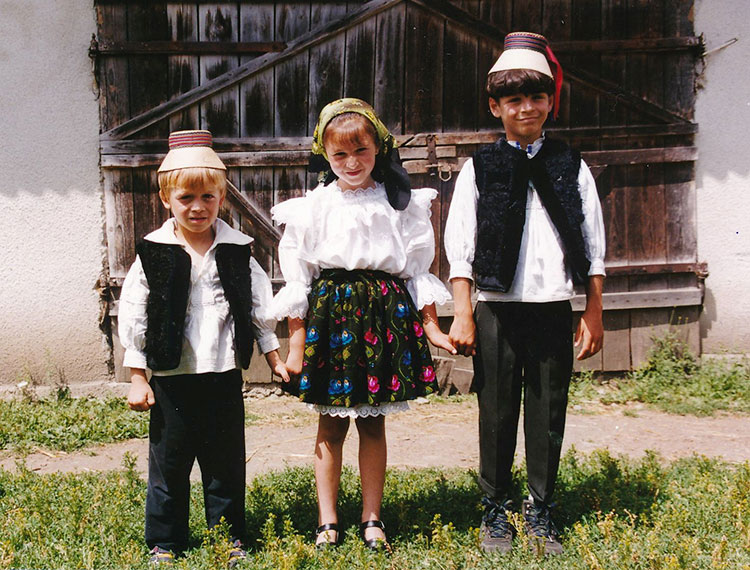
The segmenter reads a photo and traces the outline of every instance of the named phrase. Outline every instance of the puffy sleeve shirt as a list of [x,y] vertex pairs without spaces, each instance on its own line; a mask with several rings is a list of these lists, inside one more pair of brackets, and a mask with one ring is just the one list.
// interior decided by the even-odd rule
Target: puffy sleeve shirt
[[[557,231],[531,182],[528,189],[526,215],[516,273],[510,290],[505,293],[479,290],[478,300],[485,301],[550,302],[571,299],[575,294],[571,274],[565,263],[563,246]],[[476,244],[477,219],[476,210],[478,194],[473,163],[470,158],[463,166],[457,178],[445,230],[445,252],[450,265],[450,278],[473,278],[472,269]],[[582,230],[587,256],[590,262],[589,275],[605,275],[604,260],[606,244],[602,213],[594,179],[588,166],[582,160],[578,178],[578,187],[581,195],[584,218]],[[530,159],[542,148],[543,136],[525,149]],[[508,144],[518,145],[510,140]]]
[[[239,367],[236,360],[234,348],[234,322],[219,277],[215,259],[216,246],[220,243],[247,244],[252,243],[252,238],[234,229],[220,219],[215,222],[216,237],[213,244],[204,256],[201,265],[191,265],[190,289],[179,368],[153,373],[160,376],[222,372]],[[149,292],[148,283],[138,256],[129,271],[122,287],[118,313],[118,330],[125,351],[123,366],[146,369],[145,336],[147,324],[146,305]],[[253,305],[251,315],[259,350],[266,353],[278,348],[279,343],[275,333],[276,321],[269,312],[272,296],[271,282],[263,269],[252,256],[250,261],[252,296]],[[182,245],[174,234],[175,220],[171,217],[163,226],[145,237],[149,241]]]
[[435,245],[433,228],[430,219],[430,206],[438,191],[429,188],[413,189],[409,205],[402,211],[395,210],[388,202],[384,186],[378,182],[373,188],[341,191],[335,181],[327,185],[322,184],[302,197],[288,200],[274,207],[271,212],[274,220],[286,226],[278,250],[280,267],[286,283],[273,300],[272,312],[278,320],[288,317],[305,319],[308,308],[307,296],[312,282],[323,269],[380,270],[404,279],[408,290],[418,309],[433,303],[443,304],[452,298],[441,280],[428,272],[434,257]]

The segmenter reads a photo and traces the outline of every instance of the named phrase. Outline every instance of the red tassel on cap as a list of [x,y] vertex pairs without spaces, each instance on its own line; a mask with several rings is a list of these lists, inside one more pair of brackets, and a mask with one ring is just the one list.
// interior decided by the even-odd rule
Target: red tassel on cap
[[562,68],[548,43],[546,46],[546,54],[548,59],[554,66],[554,71],[555,91],[554,96],[553,117],[556,121],[559,113],[560,103],[560,98],[563,81],[563,73]]

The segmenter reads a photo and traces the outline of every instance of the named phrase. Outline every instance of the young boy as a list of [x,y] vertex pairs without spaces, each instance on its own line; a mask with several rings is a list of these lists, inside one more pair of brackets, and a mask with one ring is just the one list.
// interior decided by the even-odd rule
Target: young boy
[[[487,76],[490,111],[503,122],[506,137],[481,149],[464,165],[457,179],[445,231],[445,248],[450,265],[455,311],[449,337],[460,353],[474,356],[475,384],[479,400],[480,466],[479,483],[485,492],[481,547],[486,551],[510,552],[513,530],[506,515],[511,507],[510,487],[522,391],[529,498],[522,507],[526,530],[535,546],[552,555],[563,551],[549,514],[559,464],[573,354],[571,299],[577,283],[586,285],[586,306],[574,338],[580,360],[599,352],[603,338],[602,315],[605,241],[601,210],[593,177],[578,153],[563,143],[544,137],[543,126],[551,109],[558,110],[562,73],[543,36],[519,31],[506,36],[503,52]],[[472,318],[471,281],[478,288],[478,301]]]
[[[245,556],[240,539],[244,534],[245,459],[244,436],[244,411],[241,368],[248,368],[255,340],[274,373],[289,379],[278,353],[279,344],[274,332],[276,321],[265,316],[273,294],[267,274],[251,256],[250,245],[253,239],[216,218],[226,193],[226,168],[212,148],[212,137],[209,131],[181,131],[169,135],[169,152],[157,171],[162,204],[173,216],[136,246],[137,256],[123,284],[119,306],[119,332],[132,382],[127,402],[132,410],[151,410],[149,433],[149,468],[146,507],[145,536],[153,564],[171,564],[175,554],[187,549],[190,472],[196,457],[201,468],[207,525],[212,528],[224,520],[229,526],[232,542],[227,554],[230,567]],[[150,384],[146,375],[146,367],[153,371]]]

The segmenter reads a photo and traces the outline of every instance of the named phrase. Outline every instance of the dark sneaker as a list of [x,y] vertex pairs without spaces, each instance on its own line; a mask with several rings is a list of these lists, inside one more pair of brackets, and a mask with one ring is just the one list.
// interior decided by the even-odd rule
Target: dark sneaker
[[234,568],[238,564],[243,561],[247,558],[247,554],[243,547],[242,542],[238,539],[230,544],[230,549],[228,555],[228,560],[227,564],[230,569]]
[[498,503],[492,498],[485,496],[481,502],[484,507],[484,512],[480,528],[482,539],[479,547],[486,553],[496,552],[507,553],[511,552],[514,529],[508,519],[507,513],[512,509],[512,501],[509,499],[502,503]]
[[166,550],[156,545],[150,552],[149,564],[156,567],[166,567],[174,565],[174,553],[168,550]]
[[562,554],[563,550],[562,546],[559,540],[559,534],[550,516],[550,506],[539,504],[530,499],[523,501],[522,512],[525,523],[525,529],[530,541],[530,546],[539,552],[543,552],[546,555],[555,555]]

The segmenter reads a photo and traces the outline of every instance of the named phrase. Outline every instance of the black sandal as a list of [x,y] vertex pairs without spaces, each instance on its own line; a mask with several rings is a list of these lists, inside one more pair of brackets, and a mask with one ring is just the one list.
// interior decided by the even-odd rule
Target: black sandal
[[[339,544],[339,529],[337,523],[328,523],[317,527],[316,532],[316,549],[321,550],[340,545]],[[326,531],[336,531],[336,537],[334,541],[329,540],[329,536]],[[326,533],[326,540],[321,542],[317,542],[318,537],[323,533]]]
[[360,534],[366,548],[377,551],[385,551],[389,553],[391,552],[390,546],[386,539],[377,538],[369,540],[365,538],[365,529],[375,527],[379,528],[385,532],[385,526],[383,522],[379,520],[370,520],[360,523]]

